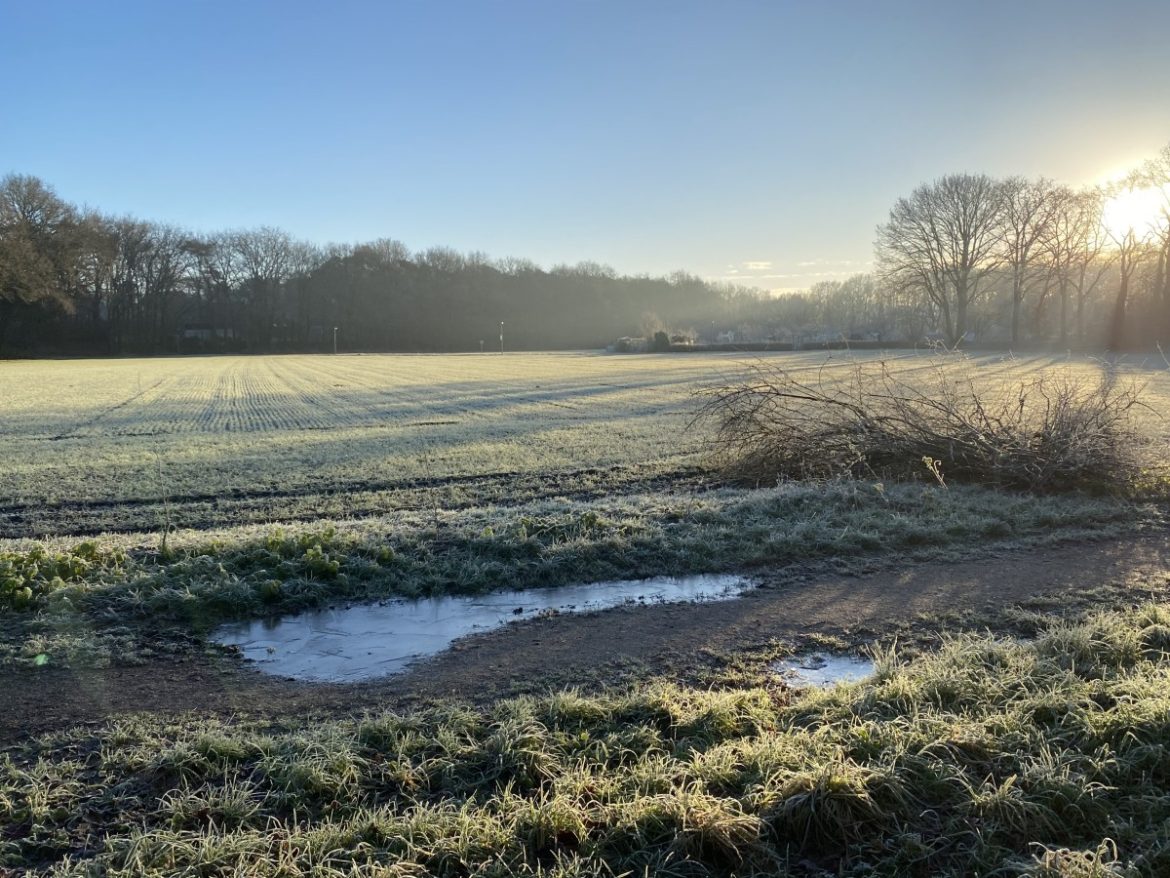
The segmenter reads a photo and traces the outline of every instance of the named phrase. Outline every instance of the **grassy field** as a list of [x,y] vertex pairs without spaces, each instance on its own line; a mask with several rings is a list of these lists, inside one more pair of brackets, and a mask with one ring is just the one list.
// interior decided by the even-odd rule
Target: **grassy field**
[[[648,480],[684,468],[693,458],[693,444],[681,440],[691,387],[711,376],[715,362],[697,359],[535,354],[498,356],[377,356],[228,358],[6,364],[0,372],[8,455],[0,494],[13,500],[3,513],[7,535],[155,527],[160,500],[168,497],[179,523],[196,527],[234,522],[326,517],[430,504],[415,488],[442,485],[444,504],[553,495],[599,482],[603,488]],[[48,505],[51,511],[40,517],[33,509]]]
[[[694,391],[737,375],[748,358],[735,355],[610,355],[585,353],[485,355],[221,357],[143,360],[13,362],[0,364],[0,407],[5,465],[0,470],[0,537],[36,537],[158,530],[167,519],[175,526],[198,528],[367,516],[397,509],[464,508],[495,503],[511,504],[565,496],[586,499],[704,483],[700,451],[704,433],[687,427],[695,409]],[[996,355],[972,358],[972,365],[989,387],[1042,373],[1095,375],[1100,368],[1093,360],[1039,356],[1011,359]],[[764,356],[798,373],[828,380],[849,367],[849,354],[797,353]],[[1156,409],[1170,398],[1170,373],[1160,363],[1132,365]],[[890,359],[893,370],[906,377],[934,368],[930,356],[902,352]]]
[[[1156,516],[1150,508],[1102,497],[1011,495],[973,486],[942,491],[924,467],[919,484],[846,483],[738,488],[722,486],[704,463],[705,424],[693,424],[697,391],[732,379],[757,360],[731,355],[617,356],[585,353],[503,355],[223,357],[147,360],[19,362],[0,367],[7,428],[0,511],[0,601],[22,612],[1,621],[0,662],[132,660],[158,650],[157,634],[347,599],[530,587],[601,579],[704,572],[880,555],[934,557],[988,543],[1025,544],[1131,528]],[[982,357],[965,364],[990,391],[1042,374],[1094,377],[1102,365],[1089,359]],[[832,383],[877,355],[803,353],[768,357],[806,379]],[[1170,371],[1135,362],[1128,371],[1145,384],[1152,429],[1164,429],[1153,415],[1170,393]],[[939,368],[933,356],[904,353],[887,360],[900,379],[913,381]]]
[[[7,869],[74,875],[948,874],[1157,875],[1170,856],[1159,830],[1170,812],[1158,693],[1167,680],[1170,610],[1153,606],[1078,620],[1035,619],[1029,644],[962,639],[935,657],[902,663],[887,655],[876,682],[788,703],[789,693],[730,684],[729,691],[703,692],[658,679],[625,691],[312,722],[130,719],[26,742],[0,753],[0,875]],[[736,378],[749,359],[732,355],[559,354],[244,357],[0,363],[4,465],[0,470],[0,673],[8,686],[36,685],[39,667],[102,670],[169,660],[228,661],[204,639],[215,624],[346,601],[697,572],[760,571],[817,563],[848,572],[880,559],[948,559],[1161,526],[1162,502],[1136,497],[1031,494],[938,483],[924,467],[919,480],[725,485],[709,466],[695,392]],[[1102,365],[1086,358],[974,356],[966,365],[991,393],[1039,375],[1097,377]],[[1143,430],[1164,443],[1170,374],[1164,361],[1124,363],[1122,374],[1144,384]],[[832,383],[856,361],[846,353],[766,355],[808,379]],[[901,353],[887,362],[907,382],[938,367],[927,354]]]

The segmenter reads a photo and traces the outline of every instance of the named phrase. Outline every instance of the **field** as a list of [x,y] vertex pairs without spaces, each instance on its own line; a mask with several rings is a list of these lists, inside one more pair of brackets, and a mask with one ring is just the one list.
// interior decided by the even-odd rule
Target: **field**
[[[347,355],[0,363],[4,465],[0,470],[0,748],[0,838],[0,868],[78,874],[502,874],[974,874],[1089,875],[1158,874],[1170,856],[1157,827],[1170,811],[1156,697],[1170,670],[1162,494],[1023,493],[939,482],[925,466],[915,479],[728,484],[713,467],[695,392],[734,380],[755,356],[547,353],[492,355]],[[535,621],[475,641],[387,685],[327,688],[265,682],[207,639],[216,624],[336,603],[672,574],[740,571],[766,587],[717,611],[697,605]],[[878,650],[879,678],[829,695],[792,693],[768,677],[767,661],[807,644]],[[963,365],[992,394],[1039,375],[1095,380],[1103,366],[1090,358],[975,356]],[[1161,359],[1121,363],[1122,378],[1142,385],[1141,429],[1156,445],[1166,443],[1170,371]],[[764,360],[827,387],[860,360],[843,352],[764,355]],[[887,356],[889,370],[908,383],[927,378],[939,363],[924,352]],[[1010,641],[963,633],[992,626]]]
[[342,516],[431,504],[418,490],[440,486],[444,504],[530,498],[645,483],[685,470],[694,463],[693,443],[682,440],[691,388],[711,375],[712,363],[706,360],[537,354],[497,356],[378,356],[227,358],[140,361],[25,363],[7,365],[0,374],[5,409],[7,454],[2,493],[13,500],[2,512],[4,535],[151,529],[159,524],[161,500],[169,500],[176,523],[198,527],[232,523]]
[[[339,519],[403,509],[460,508],[562,497],[591,498],[702,484],[702,430],[688,428],[696,406],[693,391],[735,376],[750,359],[735,355],[656,356],[546,353],[494,355],[287,357],[226,357],[143,360],[14,362],[0,368],[5,464],[0,476],[0,537],[27,537],[159,530],[165,524],[202,529],[253,523]],[[1045,372],[1094,375],[1100,366],[1092,360],[1037,356],[1014,359],[995,355],[972,358],[973,365],[990,386]],[[800,353],[765,356],[800,374],[829,381],[855,358],[843,354]],[[1156,410],[1170,393],[1170,378],[1162,362],[1132,364]],[[900,354],[889,359],[896,374],[908,377],[934,368],[927,354]]]

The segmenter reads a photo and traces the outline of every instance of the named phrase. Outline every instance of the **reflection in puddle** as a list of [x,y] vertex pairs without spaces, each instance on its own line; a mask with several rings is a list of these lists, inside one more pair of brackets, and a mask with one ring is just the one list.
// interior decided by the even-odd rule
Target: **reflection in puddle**
[[823,654],[818,653],[795,656],[775,662],[770,666],[792,687],[811,687],[828,688],[839,682],[855,682],[866,678],[874,672],[874,663],[872,659],[858,656]]
[[441,652],[458,638],[545,613],[582,613],[626,605],[727,599],[738,596],[752,586],[748,580],[734,575],[706,575],[676,578],[666,577],[467,596],[450,596],[410,601],[395,601],[312,612],[281,618],[222,626],[212,638],[221,644],[238,646],[243,656],[256,662],[260,668],[275,675],[320,682],[353,682],[385,676],[401,671],[411,661]]

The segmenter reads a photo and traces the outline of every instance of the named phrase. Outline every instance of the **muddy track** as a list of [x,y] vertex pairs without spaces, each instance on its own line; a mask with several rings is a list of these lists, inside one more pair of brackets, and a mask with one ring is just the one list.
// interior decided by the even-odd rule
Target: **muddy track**
[[199,529],[254,523],[278,523],[317,518],[327,513],[333,517],[361,517],[394,510],[426,510],[436,506],[435,490],[460,489],[465,499],[443,496],[437,501],[443,509],[463,509],[488,503],[507,507],[553,497],[587,501],[616,494],[711,486],[711,475],[698,467],[684,467],[671,472],[642,472],[643,466],[617,466],[544,473],[502,472],[374,482],[331,483],[328,488],[311,487],[288,490],[260,490],[193,493],[163,498],[135,498],[71,502],[0,504],[0,538],[27,538],[49,533],[59,536],[79,537],[105,533],[126,533],[150,530],[169,518],[173,527]]
[[740,599],[714,603],[621,608],[594,614],[534,619],[457,642],[453,648],[386,680],[354,685],[303,684],[269,677],[243,663],[217,655],[134,667],[74,671],[54,668],[0,674],[0,744],[29,733],[140,712],[174,715],[186,712],[258,716],[299,723],[314,715],[334,715],[423,704],[450,697],[478,702],[518,691],[541,692],[564,686],[598,687],[620,680],[631,670],[686,680],[719,655],[738,653],[811,633],[835,634],[858,642],[934,614],[1001,609],[1037,597],[1073,601],[1079,593],[1105,585],[1151,584],[1164,589],[1170,582],[1170,534],[1164,531],[1133,537],[1000,553],[977,562],[902,564],[890,558],[883,569],[865,576],[822,575],[807,568],[756,572],[762,586]]

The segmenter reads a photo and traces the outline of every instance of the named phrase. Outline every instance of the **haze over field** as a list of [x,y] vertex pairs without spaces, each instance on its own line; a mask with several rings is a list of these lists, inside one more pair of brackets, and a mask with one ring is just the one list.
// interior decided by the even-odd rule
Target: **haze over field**
[[1170,877],[1170,116],[1170,2],[1062,0],[729,0],[385,0],[0,1],[0,655],[0,876],[315,878],[769,878]]

